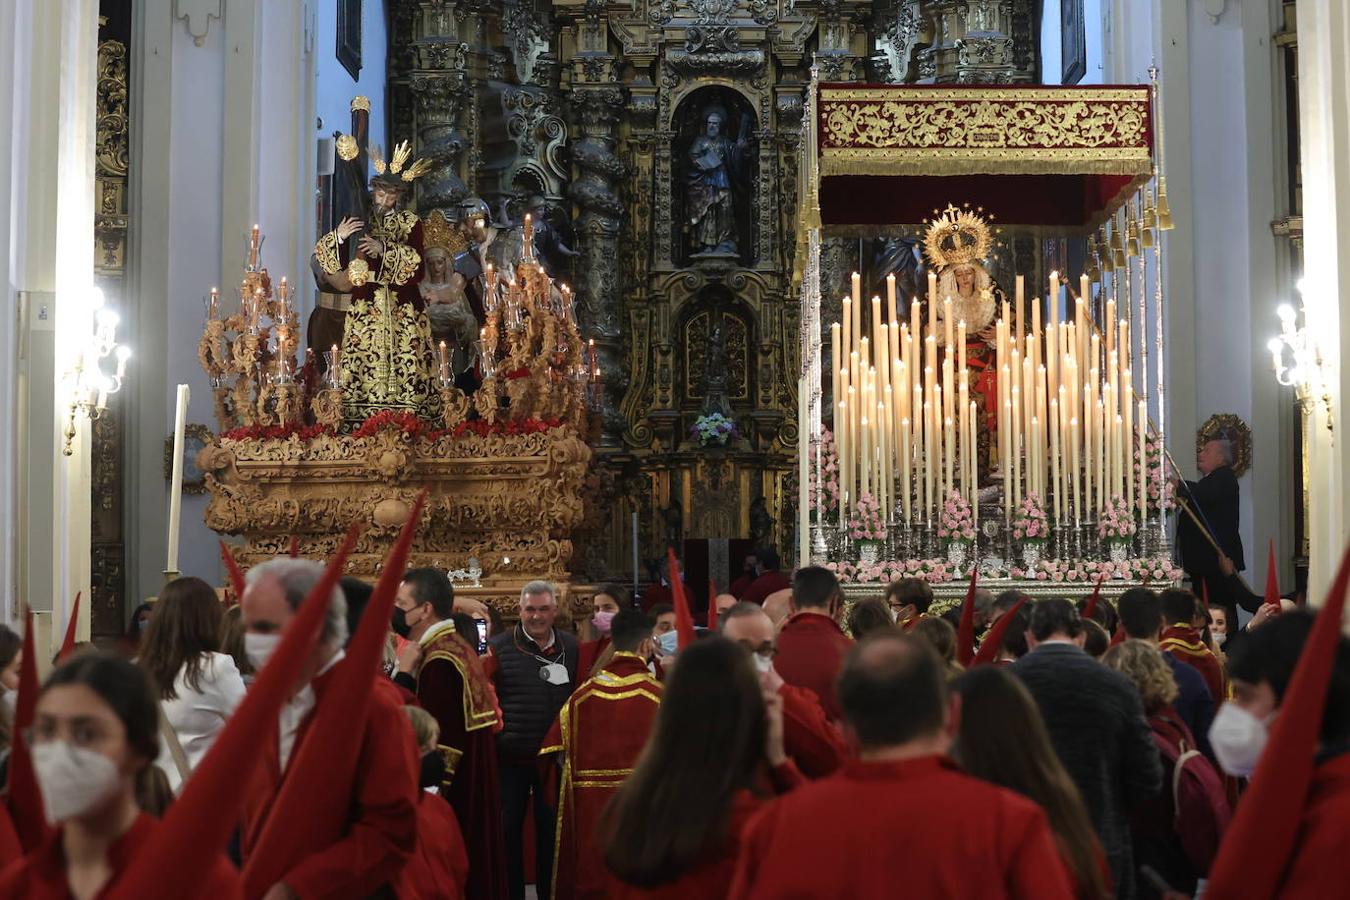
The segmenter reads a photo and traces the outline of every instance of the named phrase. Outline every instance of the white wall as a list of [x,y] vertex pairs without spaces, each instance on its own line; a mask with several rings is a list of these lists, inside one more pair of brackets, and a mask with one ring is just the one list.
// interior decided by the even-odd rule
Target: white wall
[[335,130],[345,132],[350,129],[350,100],[357,95],[367,96],[371,101],[369,132],[372,141],[384,148],[387,156],[390,142],[385,130],[387,25],[384,0],[367,0],[363,3],[362,44],[362,63],[359,80],[354,81],[336,57],[336,0],[319,0],[315,3],[314,52],[315,113],[322,126],[315,123],[314,138],[329,137]]
[[[1251,584],[1264,580],[1266,541],[1275,537],[1280,560],[1291,558],[1294,490],[1282,410],[1288,399],[1278,394],[1264,346],[1275,327],[1276,238],[1270,232],[1282,186],[1275,148],[1284,137],[1275,125],[1276,77],[1270,38],[1276,27],[1275,4],[1266,0],[1231,0],[1215,23],[1198,3],[1181,4],[1165,0],[1108,0],[1108,81],[1140,82],[1155,60],[1161,69],[1166,171],[1176,230],[1165,233],[1165,281],[1168,444],[1177,460],[1193,475],[1194,433],[1212,413],[1236,413],[1252,427],[1254,440],[1253,469],[1242,480],[1241,528]],[[1292,569],[1285,563],[1281,583],[1292,583]]]
[[[1084,0],[1084,20],[1086,59],[1085,73],[1078,84],[1105,84],[1105,68],[1104,53],[1106,37],[1105,32],[1109,26],[1105,6],[1111,0]],[[1061,0],[1044,0],[1040,25],[1042,84],[1060,84],[1062,76]]]

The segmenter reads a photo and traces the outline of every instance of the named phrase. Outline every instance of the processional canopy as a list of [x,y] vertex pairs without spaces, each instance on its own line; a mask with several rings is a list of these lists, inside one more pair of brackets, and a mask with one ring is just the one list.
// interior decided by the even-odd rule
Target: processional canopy
[[1154,139],[1149,85],[1069,87],[1017,86],[943,86],[820,84],[816,126],[821,223],[827,226],[885,225],[922,222],[954,197],[978,197],[984,210],[1005,227],[1087,233],[1101,225],[1152,176]]

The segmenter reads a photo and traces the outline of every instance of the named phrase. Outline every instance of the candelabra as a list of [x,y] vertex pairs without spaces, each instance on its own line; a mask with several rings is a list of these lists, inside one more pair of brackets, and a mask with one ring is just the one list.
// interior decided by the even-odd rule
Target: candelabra
[[[105,307],[102,291],[93,287],[91,297],[93,317],[91,332],[83,338],[76,354],[74,364],[65,374],[64,380],[70,398],[64,430],[64,455],[72,456],[77,416],[82,414],[92,421],[98,418],[107,407],[108,397],[121,389],[130,352],[129,347],[117,345],[116,336],[118,318],[114,312]],[[116,370],[110,375],[103,370],[101,361],[111,356],[116,359]]]
[[[1305,414],[1310,414],[1319,398],[1325,411],[1328,431],[1333,429],[1332,409],[1329,386],[1331,379],[1315,338],[1308,327],[1306,308],[1301,306],[1304,321],[1299,325],[1299,313],[1289,304],[1282,304],[1276,310],[1281,322],[1281,335],[1272,338],[1268,344],[1277,381],[1283,386],[1294,388],[1297,399]],[[1302,280],[1297,286],[1302,295]]]

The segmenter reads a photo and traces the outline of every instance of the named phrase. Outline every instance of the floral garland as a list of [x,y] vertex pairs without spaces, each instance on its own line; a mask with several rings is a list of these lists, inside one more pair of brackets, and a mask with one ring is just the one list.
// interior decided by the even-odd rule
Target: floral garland
[[300,425],[292,423],[285,425],[253,425],[237,427],[219,435],[222,440],[240,441],[249,440],[285,440],[296,438],[303,442],[309,442],[320,436],[335,434],[332,429],[323,425]]
[[913,559],[881,562],[871,565],[847,562],[837,563],[826,563],[824,567],[835,573],[841,583],[854,583],[867,584],[876,583],[887,584],[905,578],[917,578],[932,584],[942,584],[953,580],[960,575],[945,558]]
[[848,520],[848,535],[855,540],[883,540],[887,534],[878,503],[870,492],[863,492],[859,498],[856,513]]
[[1098,526],[1098,536],[1104,540],[1124,540],[1134,536],[1137,528],[1133,512],[1123,497],[1119,495],[1112,495],[1100,515]]
[[1135,476],[1137,481],[1140,474],[1139,465],[1147,467],[1143,474],[1147,493],[1147,511],[1150,515],[1175,508],[1175,498],[1170,480],[1164,477],[1162,465],[1162,441],[1156,432],[1150,432],[1145,443],[1144,461],[1135,460]]
[[689,430],[690,435],[698,440],[700,445],[706,447],[712,445],[724,446],[733,440],[739,437],[739,432],[734,422],[719,412],[709,414],[698,417],[691,426]]
[[812,509],[819,521],[822,513],[827,514],[838,510],[839,500],[839,462],[837,448],[830,429],[822,428],[820,441],[821,469],[820,484],[813,483],[810,497]]
[[1047,540],[1049,535],[1049,521],[1039,496],[1036,492],[1030,492],[1025,495],[1018,508],[1017,513],[1012,522],[1013,536],[1016,540],[1043,542]]
[[958,491],[952,489],[947,495],[939,518],[938,537],[950,541],[974,541],[976,536],[973,513],[970,505]]
[[1041,560],[1032,570],[1013,566],[1009,574],[1016,579],[1044,581],[1059,583],[1094,585],[1098,577],[1104,576],[1108,579],[1120,579],[1142,584],[1177,582],[1184,576],[1184,572],[1168,558],[1139,558],[1116,563],[1107,561],[1059,560]]

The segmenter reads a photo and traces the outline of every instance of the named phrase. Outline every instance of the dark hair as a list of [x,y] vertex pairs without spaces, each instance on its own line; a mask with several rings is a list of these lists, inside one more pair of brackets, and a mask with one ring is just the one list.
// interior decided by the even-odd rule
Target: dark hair
[[140,618],[143,613],[149,613],[153,616],[153,607],[151,603],[143,602],[135,607],[126,625],[125,640],[133,646],[138,646],[143,636],[142,626]]
[[684,649],[667,682],[653,731],[631,775],[623,782],[601,815],[597,841],[608,869],[626,883],[648,888],[670,883],[728,844],[731,807],[736,793],[751,786],[763,754],[767,728],[762,691],[748,655],[738,644],[720,636],[711,636]]
[[601,585],[594,591],[594,595],[606,595],[614,599],[621,611],[632,608],[631,598],[628,591],[622,586],[616,583],[609,583]]
[[764,571],[774,571],[780,569],[781,565],[780,557],[775,547],[770,545],[763,547],[756,551],[755,555],[760,566]]
[[847,656],[837,682],[837,692],[844,719],[851,727],[863,748],[890,747],[933,733],[943,725],[947,696],[944,667],[930,643],[908,633],[877,633],[855,646]]
[[675,611],[672,604],[663,602],[654,604],[646,611],[653,621],[664,615],[671,614]]
[[955,658],[957,633],[955,628],[947,621],[940,617],[924,617],[915,623],[910,633],[927,641],[938,654],[944,663],[951,663]]
[[139,648],[138,662],[150,675],[162,700],[174,700],[177,696],[175,684],[181,670],[187,688],[195,692],[201,692],[202,668],[205,654],[217,651],[220,646],[222,607],[214,589],[203,580],[193,577],[182,577],[169,582],[162,590]]
[[1026,637],[1030,621],[1030,610],[1026,604],[1014,613],[1007,611],[1003,615],[1012,617],[1003,635],[1002,648],[1015,659],[1019,659],[1027,654],[1029,650]]
[[887,605],[882,599],[873,597],[856,602],[850,608],[847,615],[847,628],[855,640],[860,640],[872,632],[895,627]]
[[[1236,644],[1228,657],[1228,677],[1252,684],[1269,683],[1279,702],[1283,703],[1286,691],[1315,619],[1313,612],[1301,609],[1282,614],[1258,628],[1245,633],[1245,639]],[[1338,640],[1323,712],[1320,739],[1325,744],[1340,743],[1350,739],[1350,640],[1341,635]]]
[[22,648],[23,642],[22,636],[7,626],[0,624],[0,671],[11,665]]
[[1060,852],[1079,888],[1079,898],[1105,898],[1110,896],[1099,863],[1101,849],[1080,793],[1057,756],[1038,707],[1024,685],[1002,667],[986,666],[973,669],[958,677],[953,685],[963,701],[959,732],[953,755],[970,775],[1014,791],[1037,803],[1045,811]]
[[363,580],[350,576],[343,576],[339,582],[342,591],[347,602],[346,613],[348,641],[356,632],[361,619],[368,604],[373,594],[374,586]]
[[244,629],[241,607],[237,604],[225,610],[222,616],[219,645],[220,651],[232,657],[241,676],[248,676],[254,674],[254,669],[245,652]]
[[792,597],[796,608],[826,608],[841,594],[838,580],[834,573],[820,566],[807,566],[797,570],[792,579]]
[[1119,615],[1121,624],[1127,636],[1132,638],[1150,640],[1156,637],[1162,626],[1162,605],[1158,594],[1146,588],[1138,587],[1124,591],[1119,601]]
[[1026,600],[1030,600],[1030,596],[1023,592],[1015,589],[1009,589],[999,593],[995,598],[993,604],[993,609],[997,611],[1006,612],[1012,609],[1019,601]]
[[146,670],[118,655],[107,651],[91,650],[60,664],[50,674],[40,690],[39,697],[55,687],[80,685],[89,688],[109,707],[123,724],[128,745],[149,763],[154,761],[159,753],[159,709],[153,684]]
[[903,578],[891,583],[886,590],[885,598],[888,605],[893,601],[897,601],[902,605],[913,605],[918,613],[926,614],[934,599],[934,594],[931,586],[924,580],[916,578]]
[[[1099,596],[1091,619],[1101,625],[1104,630],[1110,635],[1114,634],[1119,623],[1119,619],[1115,605],[1104,597]],[[1090,597],[1083,597],[1076,604],[1081,616],[1085,616]]]
[[1056,634],[1062,634],[1073,639],[1081,632],[1082,624],[1077,611],[1070,601],[1060,598],[1047,598],[1032,603],[1028,629],[1038,642],[1046,640]]
[[449,619],[454,614],[454,594],[453,587],[447,575],[439,569],[425,567],[412,569],[406,572],[402,581],[409,586],[413,597],[418,604],[430,604],[436,617],[441,620]]
[[1082,624],[1085,637],[1084,649],[1092,658],[1100,659],[1106,652],[1110,645],[1110,637],[1103,626],[1094,619],[1083,619]]
[[1161,607],[1167,623],[1184,623],[1187,627],[1191,626],[1199,610],[1199,603],[1195,595],[1189,591],[1177,588],[1169,588],[1160,593]]
[[453,623],[455,631],[473,651],[477,653],[479,642],[477,627],[477,621],[467,613],[455,612],[450,618]]
[[616,651],[635,652],[643,640],[651,638],[654,625],[653,619],[640,611],[625,607],[612,618],[610,629],[611,644]]

